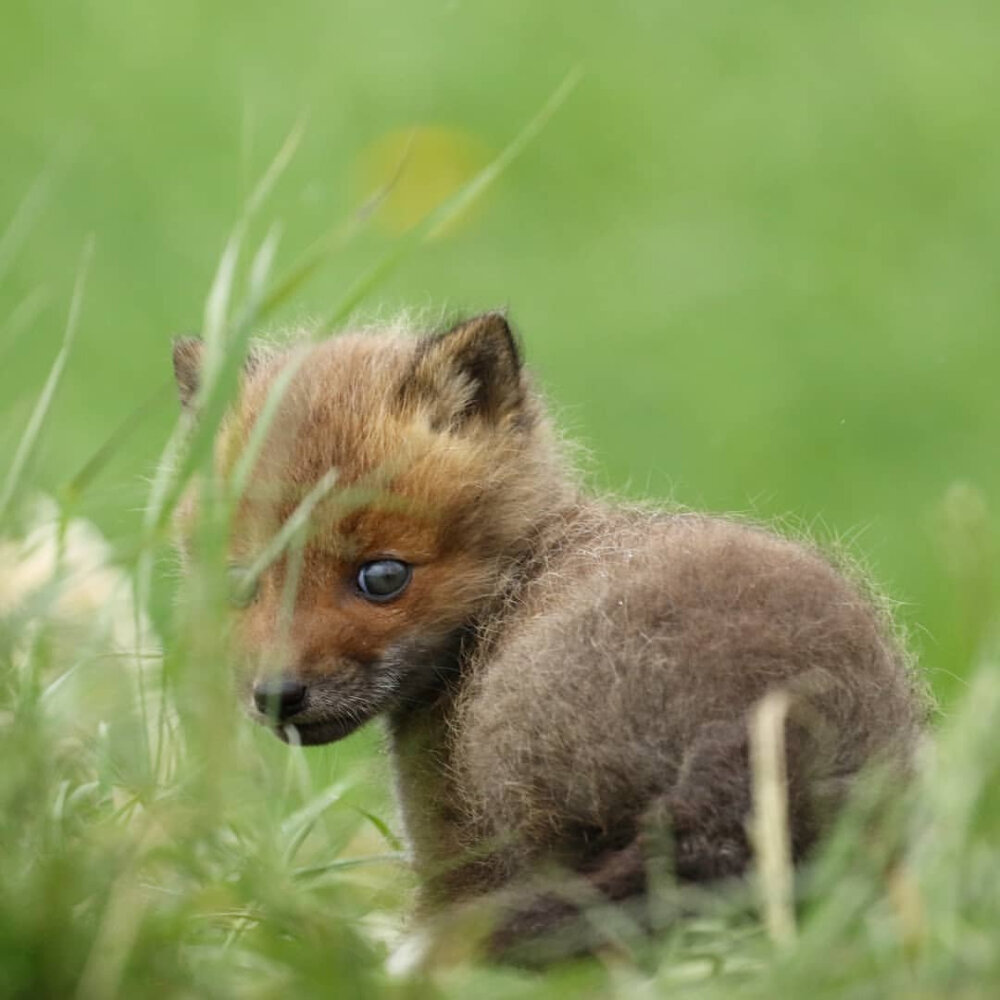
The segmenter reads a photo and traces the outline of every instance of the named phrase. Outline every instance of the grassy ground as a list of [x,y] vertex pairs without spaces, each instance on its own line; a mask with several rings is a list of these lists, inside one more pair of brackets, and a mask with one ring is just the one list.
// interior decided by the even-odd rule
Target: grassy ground
[[[670,5],[383,3],[265,5],[16,3],[5,7],[0,34],[4,168],[0,179],[0,457],[0,760],[0,993],[7,995],[337,995],[690,993],[768,995],[992,995],[1000,981],[1000,803],[997,799],[1000,672],[996,648],[999,400],[995,249],[1000,232],[1000,105],[992,85],[1000,7],[978,2]],[[160,528],[175,496],[155,470],[177,416],[169,384],[169,336],[206,326],[206,300],[225,245],[256,184],[290,133],[301,140],[265,202],[240,232],[242,253],[220,334],[240,335],[239,310],[331,232],[315,271],[260,316],[261,326],[327,322],[360,298],[368,314],[415,306],[433,318],[505,303],[566,425],[592,449],[594,482],[620,492],[803,522],[821,536],[846,540],[893,597],[943,709],[940,733],[912,801],[875,832],[860,818],[844,827],[821,866],[801,882],[798,944],[777,949],[739,899],[715,899],[657,947],[532,978],[449,962],[417,978],[389,980],[382,961],[407,895],[376,733],[300,756],[235,718],[213,638],[220,597],[210,569],[195,609],[174,611],[173,567]],[[409,227],[491,163],[576,67],[584,74],[574,91],[467,212],[420,240]],[[254,283],[250,259],[261,245],[276,248],[268,279]],[[363,208],[403,163],[401,175],[372,215]],[[167,696],[161,698],[157,634],[166,651]],[[91,262],[72,309],[82,256]]]

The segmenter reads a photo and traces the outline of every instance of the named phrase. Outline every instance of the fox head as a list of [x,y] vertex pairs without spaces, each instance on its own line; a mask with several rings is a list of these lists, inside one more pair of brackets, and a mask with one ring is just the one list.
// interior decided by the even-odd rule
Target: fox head
[[[492,312],[435,335],[419,337],[397,332],[345,334],[320,343],[255,351],[243,369],[239,393],[220,428],[215,445],[215,474],[229,477],[270,398],[273,413],[230,528],[229,558],[240,587],[231,628],[239,693],[251,715],[283,737],[311,745],[339,739],[379,713],[403,711],[433,694],[456,666],[461,649],[542,526],[571,499],[572,489],[550,423],[522,365],[518,346],[504,317]],[[200,340],[186,338],[174,342],[174,369],[183,406],[197,408],[202,353]],[[299,548],[274,551],[274,559],[261,561],[290,519],[309,515]],[[182,548],[198,506],[196,495],[183,504],[178,516]]]

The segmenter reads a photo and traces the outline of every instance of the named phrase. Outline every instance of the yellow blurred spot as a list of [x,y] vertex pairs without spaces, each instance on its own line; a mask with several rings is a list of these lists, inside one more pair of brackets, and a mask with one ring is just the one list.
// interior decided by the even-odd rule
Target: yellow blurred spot
[[[387,132],[361,152],[356,169],[358,186],[366,199],[376,197],[386,189],[376,216],[378,224],[396,235],[410,229],[471,179],[490,159],[489,150],[471,133],[443,126],[421,125]],[[467,222],[475,209],[463,213],[443,230],[446,236]]]

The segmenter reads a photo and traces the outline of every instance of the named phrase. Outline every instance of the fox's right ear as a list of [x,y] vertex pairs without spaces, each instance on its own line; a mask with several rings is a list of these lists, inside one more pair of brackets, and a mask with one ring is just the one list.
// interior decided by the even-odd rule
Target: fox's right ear
[[[181,404],[185,410],[192,410],[201,383],[204,345],[202,339],[196,336],[184,336],[173,339],[173,368]],[[242,370],[245,377],[252,374],[265,362],[273,356],[274,350],[263,344],[252,344],[244,361]]]
[[173,339],[173,368],[181,404],[184,409],[191,409],[200,384],[203,349],[203,342],[199,337],[187,336]]

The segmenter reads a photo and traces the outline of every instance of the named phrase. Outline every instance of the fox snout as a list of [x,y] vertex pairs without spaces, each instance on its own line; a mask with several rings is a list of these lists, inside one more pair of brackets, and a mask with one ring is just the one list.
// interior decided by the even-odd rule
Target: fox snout
[[376,706],[367,703],[367,699],[345,694],[328,682],[320,681],[311,682],[285,677],[268,677],[252,683],[247,710],[255,721],[270,728],[282,741],[305,745],[325,743],[341,739],[351,733],[371,717]]
[[300,713],[306,704],[308,691],[307,685],[298,680],[280,679],[265,679],[254,684],[252,694],[254,705],[261,714],[279,722],[284,722]]

